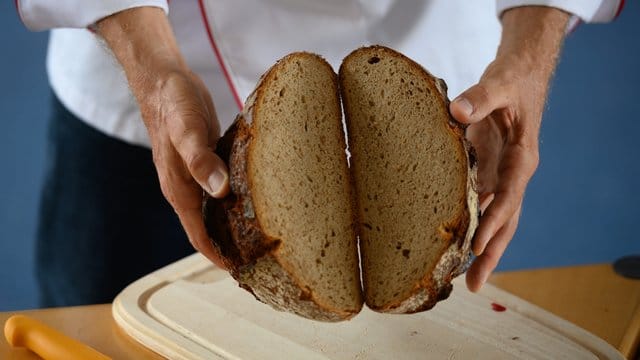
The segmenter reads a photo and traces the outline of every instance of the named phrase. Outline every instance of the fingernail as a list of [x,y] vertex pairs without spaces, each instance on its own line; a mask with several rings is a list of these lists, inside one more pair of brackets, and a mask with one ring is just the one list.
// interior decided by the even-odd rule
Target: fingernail
[[477,238],[476,237],[473,241],[472,249],[473,253],[476,257],[482,255],[482,254],[484,251],[486,244],[487,243],[482,243],[477,240]]
[[473,112],[473,108],[472,104],[465,98],[463,97],[459,97],[454,100],[454,102],[458,104],[457,106],[459,106],[463,113],[470,117]]
[[482,246],[483,247],[478,246],[473,248],[473,253],[476,257],[481,256],[484,251],[484,248],[486,247]]
[[228,175],[220,170],[216,170],[209,176],[208,181],[209,191],[210,195],[215,196],[222,190],[227,180]]

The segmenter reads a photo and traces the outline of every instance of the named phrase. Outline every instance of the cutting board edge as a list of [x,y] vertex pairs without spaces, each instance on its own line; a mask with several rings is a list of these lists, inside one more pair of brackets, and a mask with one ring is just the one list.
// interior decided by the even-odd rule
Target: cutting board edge
[[[149,349],[169,359],[184,360],[205,360],[215,356],[219,359],[223,359],[200,345],[186,338],[172,329],[161,326],[156,335],[149,330],[151,321],[161,325],[163,324],[159,321],[146,310],[145,302],[155,291],[178,279],[203,270],[209,267],[208,260],[201,255],[196,253],[158,270],[139,279],[128,286],[115,298],[112,304],[112,315],[115,321],[123,331]],[[172,341],[176,344],[183,346],[175,346]]]
[[[508,308],[512,308],[517,309],[518,313],[538,322],[557,332],[562,334],[571,340],[583,346],[592,352],[601,359],[619,359],[624,360],[625,358],[620,352],[603,339],[595,335],[583,328],[540,307],[516,296],[491,284],[485,284],[479,292],[482,295]],[[459,277],[457,281],[462,282]],[[520,306],[525,303],[527,306]],[[464,284],[459,285],[464,287]]]

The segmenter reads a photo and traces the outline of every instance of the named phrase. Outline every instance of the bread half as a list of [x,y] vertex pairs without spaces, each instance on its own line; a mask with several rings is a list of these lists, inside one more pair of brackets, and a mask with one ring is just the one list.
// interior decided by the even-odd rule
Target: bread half
[[464,128],[449,115],[445,84],[408,58],[386,47],[373,46],[358,49],[344,59],[339,72],[339,78],[347,125],[353,177],[357,196],[365,302],[371,309],[382,312],[409,313],[430,309],[437,301],[447,298],[452,288],[451,279],[465,271],[470,257],[470,242],[478,222],[478,201],[475,185],[476,172],[473,151],[464,138]]
[[230,171],[231,194],[222,201],[207,197],[203,210],[208,232],[231,274],[243,287],[253,293],[257,299],[279,310],[288,311],[314,320],[333,321],[348,319],[360,311],[363,303],[361,291],[353,197],[346,157],[337,76],[328,63],[319,56],[307,53],[294,53],[278,61],[261,79],[254,93],[248,98],[244,110],[219,142],[216,151],[228,164]]

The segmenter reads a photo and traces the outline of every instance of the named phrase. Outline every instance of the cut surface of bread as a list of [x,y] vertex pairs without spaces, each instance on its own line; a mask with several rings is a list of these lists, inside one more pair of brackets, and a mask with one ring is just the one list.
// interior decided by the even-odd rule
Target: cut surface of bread
[[[307,53],[294,53],[277,62],[261,79],[238,118],[217,144],[216,153],[229,164],[231,194],[220,201],[206,196],[203,212],[207,230],[220,256],[234,278],[258,299],[276,308],[316,320],[335,321],[348,319],[359,312],[364,303],[359,274],[363,278],[364,300],[371,309],[383,312],[410,313],[429,309],[450,294],[452,278],[464,272],[469,260],[471,239],[478,222],[478,200],[475,188],[475,158],[472,149],[464,138],[464,128],[449,116],[445,84],[411,60],[388,48],[374,46],[355,50],[342,63],[339,78],[321,57]],[[352,160],[350,169],[347,164],[339,91],[342,97]],[[356,234],[360,236],[361,270],[359,266]]]
[[222,200],[206,199],[204,213],[208,231],[232,275],[260,300],[276,308],[317,320],[334,321],[347,319],[358,313],[362,306],[353,197],[346,157],[337,76],[328,63],[318,56],[307,53],[294,53],[282,59],[265,74],[245,105],[245,109],[228,132],[219,142],[217,153],[230,164],[232,195]]
[[347,124],[352,171],[357,197],[365,300],[367,305],[375,311],[407,313],[429,309],[438,301],[449,296],[451,279],[464,271],[470,255],[469,249],[472,235],[477,225],[477,197],[474,187],[475,171],[472,151],[464,139],[464,129],[449,116],[445,83],[434,77],[413,61],[387,47],[374,46],[358,49],[345,58],[339,72],[342,98]]

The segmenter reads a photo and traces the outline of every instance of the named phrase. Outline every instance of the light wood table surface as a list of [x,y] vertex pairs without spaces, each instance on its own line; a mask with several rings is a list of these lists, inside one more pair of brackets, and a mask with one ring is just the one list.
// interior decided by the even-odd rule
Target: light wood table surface
[[[632,358],[636,353],[640,336],[640,280],[629,280],[615,274],[610,265],[598,265],[580,266],[499,273],[491,277],[491,283],[578,325],[609,342],[626,356]],[[115,359],[161,359],[161,357],[148,350],[126,335],[115,323],[111,315],[111,304],[23,311],[19,312],[35,318]],[[12,349],[3,338],[0,342],[0,359],[40,359],[36,355],[24,349]],[[5,320],[17,312],[0,312],[0,324],[4,327]]]

